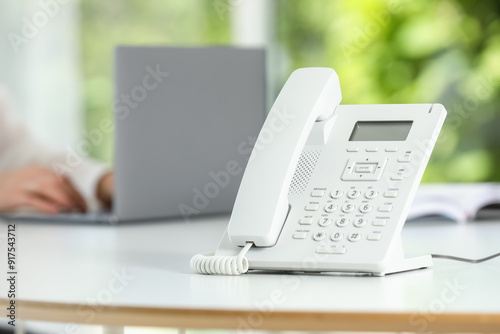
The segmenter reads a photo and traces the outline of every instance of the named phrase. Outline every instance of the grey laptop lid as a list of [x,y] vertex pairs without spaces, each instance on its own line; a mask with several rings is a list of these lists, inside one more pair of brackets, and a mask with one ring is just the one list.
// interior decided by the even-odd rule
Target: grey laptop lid
[[115,99],[114,103],[116,124],[115,159],[115,194],[113,211],[119,220],[128,220],[180,216],[186,219],[202,214],[229,212],[232,208],[248,157],[265,118],[265,55],[262,49],[240,49],[224,47],[190,48],[158,47],[118,47],[116,51],[115,84]]

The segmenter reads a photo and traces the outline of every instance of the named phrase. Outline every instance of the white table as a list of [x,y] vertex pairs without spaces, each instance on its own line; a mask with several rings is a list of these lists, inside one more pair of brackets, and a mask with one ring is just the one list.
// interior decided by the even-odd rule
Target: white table
[[[197,275],[190,270],[189,261],[192,255],[216,249],[226,225],[228,217],[211,217],[187,223],[176,220],[115,226],[17,223],[18,265],[18,314],[24,319],[118,326],[158,326],[188,328],[217,328],[291,330],[330,330],[440,332],[500,332],[500,257],[482,264],[470,264],[436,259],[434,268],[379,277],[345,277],[326,275],[249,274],[238,277]],[[500,222],[476,222],[465,225],[449,222],[408,223],[402,232],[406,254],[440,253],[468,257],[482,257],[500,251]],[[7,306],[6,283],[2,278],[0,285],[2,310]],[[6,224],[0,224],[2,244],[5,245]]]

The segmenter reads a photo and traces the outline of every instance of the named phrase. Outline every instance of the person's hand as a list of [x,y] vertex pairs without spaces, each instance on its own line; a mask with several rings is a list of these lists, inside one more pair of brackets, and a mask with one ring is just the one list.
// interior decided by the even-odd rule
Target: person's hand
[[108,172],[102,176],[98,183],[97,190],[97,197],[106,207],[110,208],[112,203],[113,195],[114,180],[114,176],[113,172]]
[[35,165],[13,171],[0,174],[0,211],[9,212],[14,212],[22,208],[25,208],[39,212],[52,214],[61,212],[76,211],[86,211],[86,205],[84,200],[69,180],[68,178],[56,174],[55,172],[43,167]]

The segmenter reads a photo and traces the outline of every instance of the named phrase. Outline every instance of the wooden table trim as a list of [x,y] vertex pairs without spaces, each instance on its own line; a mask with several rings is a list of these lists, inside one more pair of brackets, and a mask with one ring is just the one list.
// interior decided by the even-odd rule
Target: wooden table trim
[[[438,314],[404,313],[322,312],[271,311],[265,312],[255,310],[220,310],[198,309],[160,308],[124,306],[92,306],[85,304],[74,304],[50,303],[31,301],[16,301],[17,319],[61,322],[74,324],[67,326],[90,325],[123,326],[149,326],[154,327],[219,329],[264,330],[327,331],[346,331],[439,332],[443,333],[460,332],[488,333],[495,332],[500,332],[500,314],[475,314],[445,313]],[[8,304],[8,300],[0,298],[0,306],[3,310]]]

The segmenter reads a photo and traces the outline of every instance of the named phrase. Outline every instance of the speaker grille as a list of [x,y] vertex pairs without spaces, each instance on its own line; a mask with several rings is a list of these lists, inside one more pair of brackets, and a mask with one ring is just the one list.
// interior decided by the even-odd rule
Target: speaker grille
[[311,150],[307,151],[303,151],[299,159],[298,164],[293,177],[289,190],[289,194],[296,195],[302,194],[305,190],[308,184],[310,178],[313,172],[317,162],[321,154],[321,150]]

